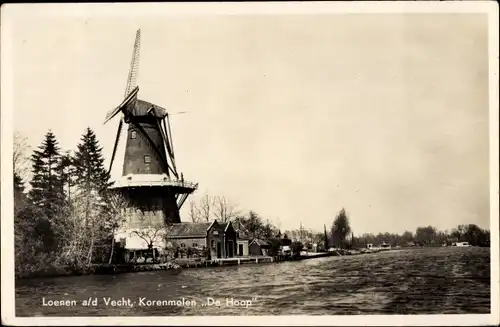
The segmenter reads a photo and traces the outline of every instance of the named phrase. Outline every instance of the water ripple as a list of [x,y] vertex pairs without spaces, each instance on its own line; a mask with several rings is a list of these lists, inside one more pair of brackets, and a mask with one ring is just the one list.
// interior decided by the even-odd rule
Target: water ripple
[[[433,248],[429,249],[412,249],[357,256],[331,257],[292,262],[183,270],[179,275],[173,275],[169,271],[147,272],[109,276],[84,276],[29,280],[16,282],[16,315],[21,316],[50,316],[95,315],[99,316],[144,315],[166,316],[171,315],[331,315],[356,314],[490,313],[490,270],[489,249],[479,248]],[[197,306],[137,306],[140,297],[145,297],[149,300],[185,300],[196,301]],[[102,297],[122,298],[137,302],[134,307],[106,306]],[[42,298],[49,300],[77,300],[79,305],[67,307],[42,306]],[[226,298],[253,302],[249,307],[226,306]],[[80,302],[90,297],[96,297],[100,300],[97,306],[83,306]],[[209,297],[221,301],[219,306],[202,306]]]

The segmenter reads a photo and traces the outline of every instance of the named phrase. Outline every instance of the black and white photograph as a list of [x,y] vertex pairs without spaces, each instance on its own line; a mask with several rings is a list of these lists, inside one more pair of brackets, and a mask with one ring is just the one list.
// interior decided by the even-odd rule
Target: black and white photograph
[[489,1],[355,2],[195,3],[8,4],[1,7],[1,94],[2,323],[13,325],[157,324],[198,325],[493,325],[499,324],[498,107],[498,4]]

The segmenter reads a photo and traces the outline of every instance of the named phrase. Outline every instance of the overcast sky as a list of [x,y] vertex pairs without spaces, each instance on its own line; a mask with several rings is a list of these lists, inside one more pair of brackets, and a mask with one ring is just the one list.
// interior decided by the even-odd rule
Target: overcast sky
[[[149,16],[113,18],[91,14],[78,17],[27,15],[17,17],[12,26],[13,74],[15,130],[26,136],[33,147],[38,147],[49,128],[54,132],[63,149],[73,149],[87,126],[95,131],[108,160],[111,154],[117,123],[102,125],[106,112],[120,103],[123,97],[136,29],[142,29],[141,59],[138,78],[139,98],[158,104],[173,112],[188,111],[171,119],[178,168],[186,179],[200,183],[195,199],[206,193],[225,196],[243,211],[253,210],[285,229],[304,227],[322,230],[324,223],[329,227],[338,211],[345,206],[355,233],[399,232],[430,224],[440,229],[451,229],[458,224],[475,223],[484,228],[489,227],[487,17],[479,15],[395,14],[224,16]],[[181,212],[183,222],[188,220],[186,206]]]

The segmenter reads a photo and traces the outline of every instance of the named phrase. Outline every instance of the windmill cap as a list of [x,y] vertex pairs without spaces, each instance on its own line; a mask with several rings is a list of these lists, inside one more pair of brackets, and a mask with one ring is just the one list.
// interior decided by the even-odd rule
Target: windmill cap
[[167,113],[166,109],[152,103],[142,100],[138,99],[133,107],[128,110],[127,114],[137,117],[142,116],[148,116],[152,115],[157,118],[163,119],[167,114]]

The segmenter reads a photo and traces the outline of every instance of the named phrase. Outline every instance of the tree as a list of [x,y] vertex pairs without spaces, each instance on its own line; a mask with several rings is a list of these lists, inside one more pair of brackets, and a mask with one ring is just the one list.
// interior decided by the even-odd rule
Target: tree
[[16,277],[21,277],[29,274],[32,267],[36,265],[36,256],[41,246],[39,238],[35,231],[35,220],[31,218],[35,215],[35,210],[24,191],[24,185],[21,179],[14,170],[14,219],[15,269]]
[[216,219],[221,222],[228,222],[234,219],[237,215],[236,206],[233,204],[227,201],[227,199],[223,196],[218,196],[213,200],[214,208],[214,214]]
[[70,151],[68,151],[63,155],[61,157],[61,176],[63,183],[63,188],[65,191],[66,196],[69,202],[71,202],[72,193],[74,189],[75,169],[73,162],[73,157]]
[[25,190],[25,188],[21,177],[14,171],[13,175],[14,195],[14,199],[15,201],[17,197],[18,198],[25,196],[24,192]]
[[194,200],[190,200],[189,203],[189,211],[188,213],[189,217],[193,223],[196,223],[200,221],[199,209],[198,208],[195,201]]
[[476,225],[474,224],[470,224],[466,226],[465,227],[464,238],[470,244],[476,246],[485,244],[487,240],[489,243],[489,236],[485,238],[486,234],[485,231],[484,231]]
[[14,133],[13,152],[13,157],[14,175],[18,177],[20,182],[24,184],[28,180],[30,172],[30,158],[28,154],[30,147],[27,141],[27,138],[17,132]]
[[264,224],[261,228],[261,237],[266,240],[274,239],[275,238],[280,237],[277,235],[281,232],[272,224],[271,224],[269,220],[267,220],[265,226]]
[[62,163],[58,143],[53,133],[50,130],[45,136],[44,140],[37,150],[35,150],[31,158],[33,169],[32,168],[33,177],[30,183],[31,187],[29,194],[30,201],[39,208],[38,213],[36,228],[43,241],[45,249],[50,252],[56,250],[59,246],[56,235],[59,231],[57,227],[58,222],[58,218],[63,217],[65,208],[65,198],[63,190],[63,182],[61,174],[61,165]]
[[108,189],[111,185],[109,172],[104,168],[104,159],[102,155],[102,149],[99,145],[94,132],[88,127],[81,138],[81,142],[77,146],[77,150],[73,159],[75,185],[77,189],[78,195],[86,198],[86,204],[87,210],[83,218],[87,221],[89,217],[91,203],[91,199],[95,199],[100,204],[104,206],[107,201]]
[[104,159],[102,155],[102,149],[97,140],[95,133],[88,127],[84,132],[77,146],[77,150],[72,159],[67,158],[65,167],[74,166],[69,170],[74,176],[74,183],[76,195],[78,196],[78,215],[84,226],[86,238],[89,242],[87,256],[87,264],[91,265],[96,245],[104,243],[111,235],[111,241],[114,246],[114,236],[115,226],[109,223],[109,219],[117,217],[117,212],[111,203],[110,194],[107,189],[111,186],[109,171],[104,167]]
[[337,215],[332,225],[331,231],[332,237],[334,244],[338,244],[341,248],[345,245],[345,241],[348,234],[350,234],[351,230],[348,217],[343,207]]
[[329,247],[329,240],[327,232],[326,225],[324,225],[324,233],[323,238],[325,249],[326,251]]
[[[108,241],[111,237],[111,252],[113,251],[115,226],[117,221],[117,212],[108,189],[111,184],[109,180],[109,174],[104,166],[104,160],[102,156],[102,149],[99,145],[95,135],[91,129],[87,128],[82,136],[76,151],[72,157],[69,152],[62,156],[59,171],[63,185],[61,191],[67,190],[69,212],[61,224],[64,228],[64,235],[65,245],[62,258],[80,267],[89,267],[93,262],[96,254],[100,254],[101,258],[106,255],[103,251],[109,247]],[[75,196],[71,197],[73,190]]]
[[437,230],[435,227],[431,226],[426,226],[428,227],[418,227],[415,234],[415,239],[419,244],[426,245],[435,243]]
[[90,267],[93,261],[96,245],[106,238],[109,234],[106,228],[107,217],[106,212],[95,193],[88,193],[73,198],[70,205],[70,212],[66,219],[63,221],[64,231],[62,238],[66,241],[62,257],[66,263],[71,263],[79,268]]
[[207,222],[211,221],[213,213],[214,203],[214,198],[206,194],[201,198],[198,209],[199,215],[199,220],[205,221]]
[[113,259],[115,244],[115,236],[116,232],[120,229],[127,220],[128,216],[128,206],[129,204],[125,197],[118,193],[111,193],[108,198],[109,200],[109,206],[110,210],[108,212],[107,226],[110,231],[111,237],[111,249],[108,264],[111,264]]
[[414,237],[412,232],[408,231],[405,231],[401,236],[401,240],[405,243],[407,244],[412,242],[414,241]]
[[263,232],[262,234],[263,225],[262,221],[259,215],[253,211],[250,211],[248,215],[249,216],[244,219],[245,223],[244,221],[245,226],[251,235],[252,238],[258,238],[262,237]]
[[[166,232],[166,227],[163,222],[152,223],[151,220],[147,227],[139,228],[131,231],[131,235],[135,235],[145,241],[149,250],[152,251],[153,261],[155,260],[155,253],[154,249],[157,244],[161,241],[167,239]],[[145,216],[141,215],[140,222],[141,220],[141,226],[145,226],[144,225]]]

